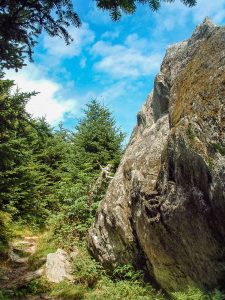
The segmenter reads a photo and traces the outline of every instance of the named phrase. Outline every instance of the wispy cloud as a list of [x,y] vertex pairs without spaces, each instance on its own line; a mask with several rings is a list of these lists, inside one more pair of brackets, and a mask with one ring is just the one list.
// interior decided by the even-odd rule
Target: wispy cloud
[[197,5],[191,9],[191,12],[196,22],[200,22],[202,21],[204,17],[209,16],[215,23],[219,23],[223,21],[225,17],[225,1],[223,0],[218,0],[214,1],[208,0],[198,0]]
[[225,0],[218,0],[214,1],[208,0],[198,0],[196,6],[189,8],[177,0],[173,3],[163,3],[162,7],[158,13],[154,15],[155,17],[156,23],[153,30],[156,37],[159,33],[164,34],[166,32],[174,30],[177,28],[183,29],[182,28],[188,27],[189,23],[193,23],[197,24],[203,21],[206,16],[210,17],[217,25],[224,21],[225,17]]
[[116,78],[136,78],[140,76],[144,76],[156,72],[159,68],[162,57],[162,53],[151,52],[151,46],[147,39],[142,39],[136,34],[130,34],[123,43],[119,44],[114,44],[101,40],[94,44],[90,52],[95,56],[97,60],[101,59],[94,64],[95,70],[105,73]]
[[62,59],[75,57],[80,55],[84,47],[88,46],[94,42],[95,36],[94,32],[90,29],[88,24],[87,23],[83,23],[81,28],[71,28],[68,30],[73,40],[70,45],[66,45],[64,40],[58,37],[51,37],[47,35],[44,36],[43,44],[43,48],[47,51],[47,56],[49,56],[55,60],[54,62],[59,61]]
[[107,31],[103,34],[102,34],[101,38],[103,39],[107,39],[111,40],[115,39],[119,37],[120,33],[119,29],[117,29],[113,31]]

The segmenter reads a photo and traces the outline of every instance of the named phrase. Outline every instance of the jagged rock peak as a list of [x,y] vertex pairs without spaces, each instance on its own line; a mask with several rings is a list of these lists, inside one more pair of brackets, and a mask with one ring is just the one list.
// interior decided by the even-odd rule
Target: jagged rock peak
[[119,264],[131,263],[139,268],[146,270],[150,278],[155,281],[168,292],[181,289],[192,284],[201,288],[213,288],[219,285],[225,285],[224,267],[225,263],[224,241],[225,240],[225,118],[225,26],[215,26],[207,17],[196,29],[190,39],[168,48],[159,73],[156,77],[153,89],[137,118],[137,123],[128,146],[115,176],[110,184],[105,197],[99,208],[96,219],[89,233],[89,248],[92,254],[107,267],[113,267]]
[[218,25],[214,24],[212,20],[207,16],[203,21],[203,22],[198,25],[195,30],[194,33],[195,34],[202,31],[203,28],[204,30],[216,27],[218,27]]
[[192,35],[191,39],[194,40],[200,39],[204,37],[214,29],[216,28],[214,27],[218,27],[220,26],[216,26],[209,17],[206,17],[202,23],[196,27],[196,28]]

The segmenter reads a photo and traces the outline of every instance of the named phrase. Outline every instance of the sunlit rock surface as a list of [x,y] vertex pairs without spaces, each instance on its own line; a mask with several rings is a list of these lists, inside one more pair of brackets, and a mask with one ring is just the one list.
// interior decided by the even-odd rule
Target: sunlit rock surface
[[45,267],[46,271],[45,271],[47,279],[51,282],[58,283],[67,280],[72,280],[71,271],[71,264],[69,259],[69,255],[63,250],[62,249],[58,249],[55,253],[50,253],[47,255],[47,259]]
[[225,174],[225,133],[225,27],[215,26],[207,17],[204,22],[198,26],[189,40],[174,45],[169,48],[163,61],[160,72],[156,78],[154,88],[137,117],[137,123],[119,168],[108,189],[105,199],[101,204],[95,222],[89,233],[89,248],[94,257],[109,267],[128,262],[146,270],[150,277],[167,291],[177,290],[193,283],[200,287],[212,288],[216,286],[225,284],[225,198],[224,194]]

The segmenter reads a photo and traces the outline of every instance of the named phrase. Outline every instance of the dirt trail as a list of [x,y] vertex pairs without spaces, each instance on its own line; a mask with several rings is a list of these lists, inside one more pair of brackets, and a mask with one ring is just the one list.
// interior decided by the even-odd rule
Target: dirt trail
[[30,281],[39,277],[43,274],[43,269],[39,269],[35,271],[30,271],[29,257],[36,252],[37,246],[38,236],[27,236],[22,239],[18,240],[12,244],[8,262],[1,266],[0,287],[3,290],[7,291],[7,294],[11,295],[10,299],[14,300],[19,299],[23,300],[27,299],[32,300],[51,299],[49,297],[43,296],[34,297],[30,296],[26,297],[26,296],[19,297],[15,295],[15,291],[24,288]]

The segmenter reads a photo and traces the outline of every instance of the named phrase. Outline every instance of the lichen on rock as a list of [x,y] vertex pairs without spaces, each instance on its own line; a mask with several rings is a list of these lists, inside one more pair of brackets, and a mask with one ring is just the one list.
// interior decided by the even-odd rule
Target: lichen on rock
[[138,121],[117,172],[110,184],[105,198],[99,208],[95,222],[89,232],[89,248],[92,254],[107,267],[113,267],[119,264],[131,263],[140,268],[147,269],[148,274],[164,289],[169,292],[184,288],[192,283],[201,288],[212,288],[225,284],[225,182],[225,135],[225,27],[215,25],[207,18],[196,29],[190,39],[172,46],[168,49],[162,64],[161,69],[155,80],[154,88],[138,116]]

